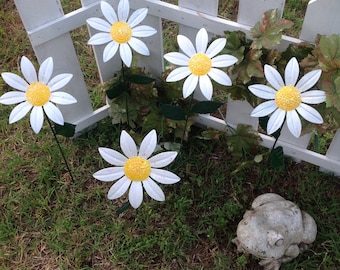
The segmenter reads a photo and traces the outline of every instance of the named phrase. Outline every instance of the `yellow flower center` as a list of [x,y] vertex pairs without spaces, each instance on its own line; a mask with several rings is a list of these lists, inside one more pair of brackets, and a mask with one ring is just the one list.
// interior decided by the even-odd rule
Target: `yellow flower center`
[[191,58],[188,65],[189,69],[193,75],[198,76],[202,76],[208,74],[212,66],[212,62],[210,58],[205,54],[201,53],[198,53],[191,57]]
[[27,90],[26,91],[26,100],[33,106],[42,106],[44,105],[49,101],[51,93],[50,88],[46,85],[40,82],[36,82],[31,84],[30,84]]
[[276,103],[277,106],[281,109],[286,111],[290,111],[295,109],[300,105],[301,101],[301,97],[300,93],[296,87],[290,86],[284,86],[277,91],[275,99]]
[[140,157],[132,157],[134,158],[130,158],[125,162],[124,166],[124,170],[125,174],[130,180],[135,181],[141,181],[145,180],[149,177],[151,170],[151,166],[148,160],[145,159]]
[[125,43],[129,41],[132,35],[132,30],[130,26],[126,23],[121,21],[117,22],[115,22],[111,27],[110,34],[113,40],[118,43],[121,44]]

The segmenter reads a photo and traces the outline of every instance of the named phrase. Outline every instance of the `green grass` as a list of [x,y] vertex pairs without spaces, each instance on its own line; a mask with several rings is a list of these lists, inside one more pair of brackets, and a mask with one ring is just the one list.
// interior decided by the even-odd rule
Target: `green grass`
[[[316,219],[318,226],[318,234],[312,248],[291,262],[283,265],[281,269],[336,269],[340,263],[340,206],[339,179],[331,175],[320,173],[316,167],[305,163],[297,164],[287,158],[285,171],[269,171],[260,182],[260,177],[265,166],[261,164],[249,166],[235,175],[231,173],[244,161],[253,159],[250,154],[244,159],[233,158],[224,139],[212,141],[201,140],[198,136],[200,129],[194,128],[189,141],[184,144],[183,152],[169,168],[183,179],[176,185],[162,187],[166,195],[166,201],[161,203],[153,201],[146,194],[142,206],[137,210],[130,209],[117,216],[116,211],[126,201],[126,197],[112,201],[107,200],[107,192],[112,183],[103,183],[92,178],[94,172],[109,165],[99,156],[98,147],[103,146],[118,149],[120,131],[119,127],[112,126],[109,119],[102,120],[97,127],[75,140],[59,138],[73,172],[75,181],[71,180],[46,122],[38,136],[31,131],[28,116],[13,125],[8,125],[8,116],[13,106],[0,105],[0,146],[1,153],[0,176],[0,269],[260,269],[255,258],[236,253],[236,247],[231,242],[235,235],[237,225],[255,197],[266,192],[275,192],[296,203]],[[26,55],[31,59],[35,59],[28,40],[12,3],[8,2],[0,12],[0,72],[7,71],[17,72],[19,56]],[[93,88],[93,103],[99,105],[104,102],[93,66],[90,64],[86,75],[89,86]],[[79,62],[87,64],[92,52],[81,42],[84,29],[72,33],[80,40],[76,44],[81,57]],[[0,78],[0,95],[11,90]],[[66,6],[71,11],[73,6]]]

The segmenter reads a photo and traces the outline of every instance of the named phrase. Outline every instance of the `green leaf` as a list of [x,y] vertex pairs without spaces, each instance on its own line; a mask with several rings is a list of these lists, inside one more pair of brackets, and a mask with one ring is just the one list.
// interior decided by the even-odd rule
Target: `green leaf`
[[137,74],[133,74],[128,77],[128,79],[129,81],[136,84],[148,84],[153,82],[156,80],[153,78],[148,76]]
[[284,158],[283,147],[281,146],[279,146],[272,150],[269,156],[269,158],[270,166],[275,169],[283,169],[284,167]]
[[121,207],[116,210],[116,214],[119,215],[128,209],[131,205],[129,201],[128,201],[124,203]]
[[161,105],[161,110],[164,116],[172,120],[185,120],[186,118],[186,114],[184,110],[180,107],[175,105],[168,104],[165,104]]
[[106,94],[109,99],[113,99],[119,97],[123,92],[127,90],[127,85],[120,81],[118,81],[111,84],[106,91]]
[[211,113],[215,111],[225,103],[220,102],[210,101],[202,101],[195,104],[194,105],[191,110],[191,112],[196,113],[206,114],[207,113]]
[[56,134],[61,135],[68,138],[73,137],[75,133],[75,130],[76,126],[72,124],[65,122],[64,125],[55,124],[54,127]]

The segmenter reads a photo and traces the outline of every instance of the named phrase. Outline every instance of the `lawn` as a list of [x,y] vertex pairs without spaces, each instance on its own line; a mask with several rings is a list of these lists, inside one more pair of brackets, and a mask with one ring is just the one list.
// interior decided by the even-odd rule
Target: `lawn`
[[[112,183],[99,182],[91,176],[94,172],[109,166],[99,155],[98,147],[119,148],[120,125],[112,125],[109,118],[99,122],[96,128],[73,140],[59,137],[74,177],[72,181],[46,121],[38,135],[30,128],[28,116],[14,124],[8,124],[8,118],[13,106],[0,105],[0,145],[2,162],[0,168],[0,269],[261,269],[256,258],[237,253],[236,247],[231,241],[236,235],[237,224],[256,196],[268,192],[274,192],[294,202],[314,218],[318,226],[318,235],[312,247],[293,261],[282,265],[282,270],[303,269],[337,269],[340,264],[340,180],[336,176],[319,172],[318,168],[305,162],[295,163],[291,158],[285,158],[285,169],[280,171],[267,168],[265,162],[259,164],[252,162],[254,155],[251,151],[245,156],[234,156],[230,150],[227,138],[223,136],[215,140],[203,140],[200,135],[202,130],[198,127],[193,127],[179,157],[168,168],[182,178],[176,185],[162,185],[167,199],[162,203],[154,201],[145,194],[142,206],[135,210],[131,207],[119,214],[115,212],[128,200],[126,196],[111,201],[107,199],[107,193]],[[25,55],[36,63],[35,56],[12,1],[5,1],[0,11],[0,72],[8,71],[17,73],[21,56]],[[94,65],[87,68],[86,77],[94,106],[105,104],[105,95],[98,83],[99,79]],[[93,56],[90,46],[84,45],[85,28],[71,33],[78,38],[76,43],[81,63]],[[285,14],[288,19],[299,19],[297,2],[305,6],[307,1],[290,0]],[[221,1],[220,16],[235,18],[234,9],[236,1]],[[64,1],[65,10],[69,12],[80,5],[71,1]],[[0,77],[0,95],[12,90]],[[255,151],[266,153],[266,149],[259,148]],[[290,31],[297,34],[299,26]]]

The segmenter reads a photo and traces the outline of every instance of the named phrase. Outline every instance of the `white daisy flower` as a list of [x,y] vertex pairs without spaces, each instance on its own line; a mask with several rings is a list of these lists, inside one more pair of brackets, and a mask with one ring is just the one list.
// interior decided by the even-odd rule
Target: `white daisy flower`
[[318,104],[324,102],[326,98],[325,92],[321,90],[314,90],[306,91],[315,85],[319,79],[322,71],[320,69],[311,71],[306,74],[297,82],[299,74],[299,64],[294,56],[287,64],[285,69],[284,82],[279,72],[271,66],[267,65],[264,66],[264,73],[267,80],[272,87],[260,84],[249,86],[249,90],[255,95],[261,98],[270,100],[259,105],[252,111],[251,116],[256,117],[262,117],[271,114],[267,126],[267,133],[271,134],[278,130],[283,124],[286,118],[288,128],[294,137],[300,137],[302,127],[299,115],[308,121],[317,124],[323,123],[323,118],[317,110],[306,104]]
[[53,61],[52,57],[47,58],[41,65],[39,69],[38,76],[32,63],[27,57],[23,56],[21,59],[21,71],[25,79],[25,80],[13,73],[7,72],[1,73],[3,80],[10,86],[20,91],[13,91],[3,94],[0,98],[0,104],[10,105],[20,103],[12,111],[9,117],[9,123],[11,124],[21,119],[32,109],[30,116],[30,123],[32,128],[35,133],[39,133],[43,124],[44,116],[44,112],[54,122],[60,125],[64,125],[64,120],[61,112],[53,103],[65,105],[76,103],[76,98],[65,92],[57,91],[63,87],[72,79],[73,75],[67,73],[59,74],[51,79],[53,71]]
[[130,203],[134,208],[138,208],[142,202],[143,198],[143,187],[149,195],[149,196],[158,201],[165,201],[165,196],[163,192],[156,182],[163,184],[173,184],[181,180],[179,177],[173,173],[160,168],[167,166],[176,158],[178,152],[171,151],[160,153],[150,157],[155,150],[157,143],[157,135],[154,129],[146,135],[137,151],[137,146],[132,138],[126,131],[122,131],[120,139],[120,146],[124,155],[114,150],[107,148],[99,148],[99,151],[104,160],[115,166],[103,169],[93,174],[94,178],[105,182],[118,180],[110,189],[108,193],[108,198],[113,199],[120,198],[130,187],[129,194],[129,199]]
[[102,1],[100,4],[101,10],[106,20],[99,18],[90,18],[86,20],[90,26],[102,32],[92,36],[88,42],[91,45],[100,45],[108,43],[104,49],[103,56],[103,61],[106,62],[114,56],[119,48],[120,56],[126,66],[130,67],[132,60],[132,52],[130,47],[138,53],[144,55],[150,55],[148,47],[138,38],[143,37],[148,37],[154,35],[157,31],[152,27],[144,25],[136,26],[146,17],[148,10],[147,8],[138,9],[132,13],[130,17],[128,18],[130,7],[128,0],[120,0],[118,7],[118,17],[112,6],[106,2]]
[[213,41],[208,48],[208,34],[204,27],[198,31],[196,38],[196,49],[192,42],[186,37],[182,35],[177,35],[177,39],[180,49],[185,53],[174,52],[168,53],[164,55],[164,58],[171,63],[180,66],[172,71],[168,76],[166,80],[168,82],[173,82],[181,80],[188,76],[183,85],[183,97],[186,98],[193,93],[198,83],[202,93],[206,99],[211,100],[213,91],[213,87],[210,79],[214,80],[220,84],[228,86],[232,84],[231,80],[227,74],[217,68],[230,66],[237,62],[237,58],[230,55],[222,55],[216,56],[226,45],[226,38],[219,38]]

